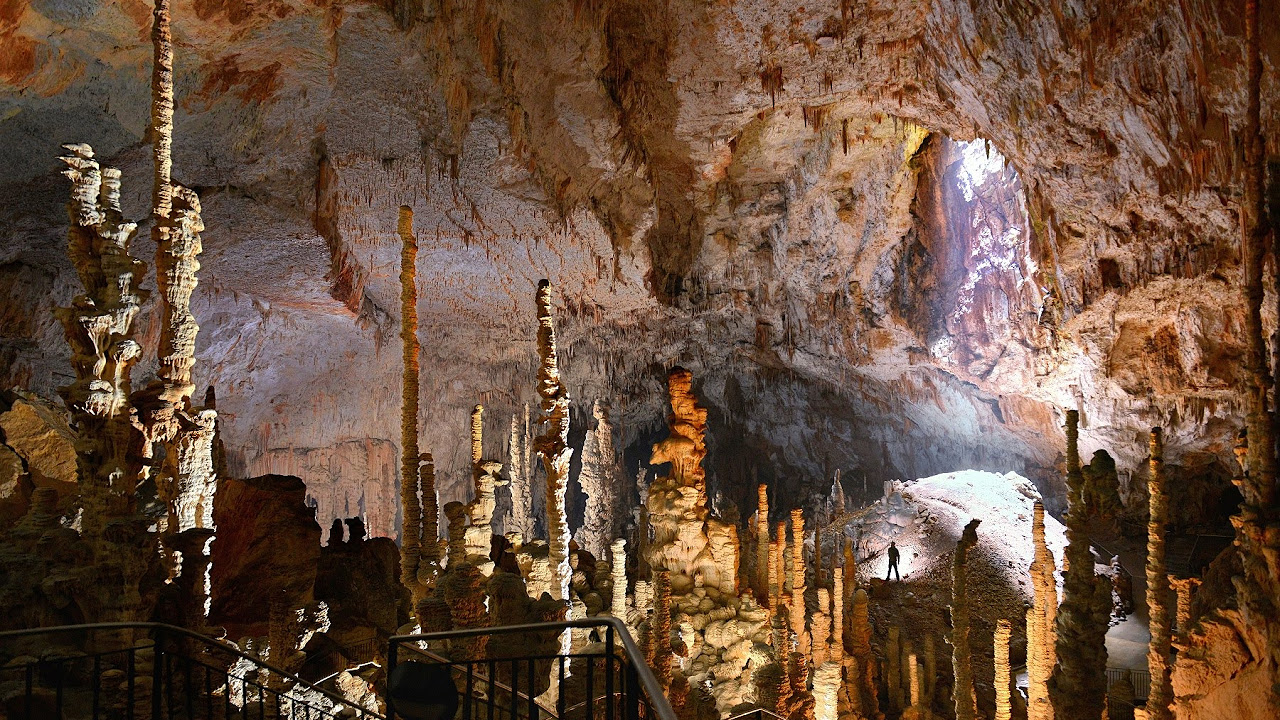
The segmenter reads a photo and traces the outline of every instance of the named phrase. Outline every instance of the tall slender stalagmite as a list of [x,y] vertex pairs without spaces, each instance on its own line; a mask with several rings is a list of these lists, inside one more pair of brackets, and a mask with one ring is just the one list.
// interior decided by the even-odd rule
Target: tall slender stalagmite
[[1146,569],[1150,640],[1147,658],[1150,675],[1150,687],[1146,708],[1150,720],[1172,720],[1173,695],[1170,680],[1171,627],[1168,604],[1169,586],[1165,563],[1165,536],[1168,508],[1168,497],[1164,485],[1162,428],[1152,428],[1150,436],[1148,491],[1149,499],[1148,543]]
[[994,634],[994,669],[995,699],[996,707],[994,720],[1011,720],[1011,680],[1009,654],[1009,647],[1012,630],[1012,625],[1008,619],[999,619]]
[[534,526],[531,512],[532,502],[531,484],[533,475],[530,452],[530,424],[529,407],[526,402],[523,409],[523,416],[512,415],[508,451],[508,472],[511,502],[511,519],[504,529],[507,533],[518,532],[523,540],[531,539]]
[[540,424],[545,426],[535,441],[535,449],[543,464],[547,481],[546,503],[549,555],[553,568],[552,597],[557,600],[567,600],[571,571],[568,560],[568,546],[570,535],[565,508],[565,500],[572,450],[568,445],[570,398],[561,381],[556,342],[555,324],[552,311],[550,282],[543,280],[538,285],[536,296],[537,314],[539,326],[537,340],[541,363],[538,375],[538,391],[542,399]]
[[804,553],[804,522],[803,511],[799,508],[791,510],[792,532],[792,545],[791,592],[789,603],[791,629],[797,637],[798,651],[807,658],[811,651],[809,635],[805,626],[807,616],[805,600],[806,567]]
[[769,509],[767,485],[762,483],[757,486],[758,502],[756,521],[756,567],[757,577],[756,582],[757,598],[763,606],[770,607],[771,594],[770,589],[771,578],[770,573],[771,544],[769,533]]
[[[1280,665],[1280,611],[1276,604],[1280,594],[1280,533],[1275,530],[1280,521],[1280,510],[1277,506],[1275,424],[1280,421],[1280,412],[1269,414],[1268,395],[1272,382],[1268,364],[1266,339],[1263,334],[1262,308],[1265,292],[1263,272],[1270,230],[1265,202],[1266,172],[1266,142],[1262,125],[1262,65],[1258,0],[1245,0],[1246,99],[1246,116],[1242,133],[1244,158],[1241,221],[1245,300],[1246,371],[1249,379],[1247,395],[1248,471],[1238,482],[1243,499],[1239,514],[1232,518],[1245,581],[1237,585],[1237,597],[1247,617],[1260,619],[1265,625],[1266,645],[1263,663],[1273,669]],[[1280,685],[1272,683],[1268,689],[1269,697],[1259,699],[1267,707],[1280,706]]]
[[621,537],[613,541],[611,552],[611,562],[612,588],[611,614],[620,619],[626,619],[626,594],[627,586],[626,563],[627,559],[625,553],[626,540]]
[[1056,562],[1045,538],[1045,512],[1043,504],[1036,500],[1033,512],[1033,560],[1030,568],[1033,592],[1033,607],[1027,612],[1028,720],[1054,720],[1053,707],[1049,698],[1048,685],[1056,660],[1056,620],[1058,601],[1056,573]]
[[952,624],[953,665],[955,677],[954,699],[957,720],[976,720],[976,699],[972,669],[969,636],[969,605],[967,597],[967,580],[966,573],[968,552],[977,542],[976,529],[981,521],[973,518],[965,527],[953,555],[953,577],[951,610]]
[[490,559],[493,533],[492,522],[496,506],[496,488],[499,483],[498,473],[501,469],[501,463],[483,460],[483,406],[478,404],[473,407],[471,418],[471,454],[473,489],[473,501],[467,505],[468,523],[465,533],[468,561],[479,569],[482,575],[487,576],[492,573],[493,563]]
[[1085,530],[1086,512],[1083,496],[1084,479],[1081,471],[1078,450],[1078,412],[1070,409],[1067,413],[1067,483],[1070,506],[1066,521],[1067,541],[1063,600],[1057,615],[1057,663],[1050,681],[1050,694],[1056,718],[1095,718],[1101,716],[1105,708],[1107,651],[1105,640],[1111,608],[1111,586],[1095,575],[1090,542]]
[[156,0],[153,18],[153,62],[150,136],[153,151],[152,238],[155,243],[155,267],[161,319],[156,379],[133,399],[144,433],[143,458],[155,457],[153,445],[164,447],[163,460],[159,467],[145,466],[142,473],[154,476],[158,496],[167,506],[168,516],[161,526],[166,536],[196,527],[212,528],[212,498],[216,488],[212,452],[216,412],[211,409],[191,410],[190,403],[194,388],[191,377],[198,326],[189,305],[196,284],[203,227],[199,198],[194,191],[174,184],[171,180],[173,120],[173,52],[170,25],[170,0]]
[[402,360],[403,376],[400,498],[402,515],[401,536],[401,581],[410,591],[415,612],[426,589],[419,577],[419,565],[421,558],[423,537],[434,544],[435,536],[424,536],[423,513],[419,500],[420,487],[418,433],[419,382],[419,345],[417,335],[417,305],[416,272],[417,243],[413,228],[413,210],[406,205],[399,208],[398,230],[402,243],[401,263],[400,270],[403,355]]
[[1193,577],[1179,578],[1170,575],[1168,577],[1170,584],[1176,591],[1176,619],[1177,631],[1180,636],[1185,636],[1189,630],[1191,614],[1191,605],[1194,593],[1201,583],[1201,579]]
[[599,557],[603,557],[604,551],[621,529],[620,509],[616,507],[617,489],[619,476],[617,456],[613,443],[613,428],[609,422],[607,409],[598,400],[593,403],[592,413],[596,426],[588,429],[583,447],[579,483],[586,497],[586,504],[582,526],[574,536],[578,545]]

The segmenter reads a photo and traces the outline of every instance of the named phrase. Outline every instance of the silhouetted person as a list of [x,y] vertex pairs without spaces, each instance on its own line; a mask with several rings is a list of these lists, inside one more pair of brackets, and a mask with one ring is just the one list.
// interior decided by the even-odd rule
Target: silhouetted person
[[389,696],[396,715],[407,720],[452,720],[457,711],[459,703],[458,692],[446,665],[408,661],[397,664],[388,681]]
[[900,581],[901,579],[898,566],[900,555],[895,542],[891,542],[887,552],[889,563],[888,570],[886,574],[886,582],[890,579],[891,574],[895,576]]

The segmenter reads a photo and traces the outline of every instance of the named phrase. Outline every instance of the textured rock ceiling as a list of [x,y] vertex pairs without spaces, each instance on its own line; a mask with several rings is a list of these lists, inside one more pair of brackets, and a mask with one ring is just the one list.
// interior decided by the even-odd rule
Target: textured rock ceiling
[[[1140,432],[1164,424],[1171,452],[1222,451],[1242,416],[1234,133],[1243,115],[1240,2],[789,0],[421,0],[380,4],[290,0],[179,0],[175,5],[178,93],[174,178],[201,191],[207,231],[195,312],[202,326],[196,381],[217,387],[223,434],[235,472],[299,474],[326,518],[366,511],[374,533],[393,533],[399,400],[397,207],[408,203],[418,216],[425,438],[453,495],[465,493],[467,410],[479,400],[489,407],[491,454],[500,455],[508,418],[534,395],[533,286],[543,276],[557,285],[568,383],[584,423],[593,398],[611,404],[634,471],[640,445],[662,421],[666,365],[692,368],[711,413],[711,483],[748,506],[752,476],[797,489],[826,488],[835,469],[873,481],[973,467],[1051,478],[1062,444],[1060,407],[1081,410],[1083,451],[1106,447],[1130,468],[1145,454]],[[148,4],[137,0],[0,0],[0,381],[50,395],[69,377],[66,346],[50,311],[74,292],[64,249],[66,182],[54,174],[58,143],[85,140],[124,171],[128,216],[145,218],[149,189],[145,134],[150,58]],[[1280,11],[1264,2],[1264,127],[1274,139]],[[158,331],[150,315],[140,323],[152,343]]]

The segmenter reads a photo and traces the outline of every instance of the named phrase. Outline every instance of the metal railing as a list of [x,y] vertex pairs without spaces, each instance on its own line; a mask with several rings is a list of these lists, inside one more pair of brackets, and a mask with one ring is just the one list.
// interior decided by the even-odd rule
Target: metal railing
[[1125,681],[1126,672],[1134,691],[1134,700],[1144,701],[1149,697],[1150,679],[1149,671],[1143,670],[1110,667],[1106,669],[1108,692],[1114,686]]
[[[608,616],[558,622],[468,629],[391,637],[388,656],[388,677],[393,677],[399,664],[410,661],[446,669],[459,698],[457,720],[677,720],[661,686],[622,621]],[[578,652],[539,652],[539,648],[556,643],[560,634],[573,629],[597,631],[594,639]],[[388,690],[388,719],[395,720],[406,716],[396,711],[396,690]],[[483,652],[474,651],[479,638],[486,638]],[[554,681],[556,689],[553,702],[546,692]]]
[[384,717],[250,655],[233,646],[183,628],[156,623],[102,623],[0,632],[0,685],[16,682],[22,691],[8,700],[9,720],[46,720],[70,718],[96,720],[284,720],[327,720],[341,718],[371,718],[380,720]]

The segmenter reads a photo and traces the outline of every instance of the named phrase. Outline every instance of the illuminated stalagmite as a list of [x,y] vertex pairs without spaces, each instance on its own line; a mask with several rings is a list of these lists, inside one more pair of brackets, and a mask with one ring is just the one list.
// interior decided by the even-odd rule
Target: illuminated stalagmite
[[[432,586],[439,569],[435,531],[427,535],[427,517],[418,493],[424,491],[418,442],[419,370],[419,345],[417,335],[417,305],[416,272],[417,243],[413,228],[413,211],[407,205],[399,209],[398,230],[402,243],[400,271],[403,355],[403,377],[400,497],[402,518],[401,549],[401,575],[403,584],[410,590],[413,611],[418,614],[418,606]],[[427,454],[426,471],[432,473],[430,459]],[[418,615],[419,625],[424,619]]]
[[507,466],[511,503],[511,516],[503,529],[508,533],[518,533],[522,541],[531,539],[534,527],[533,518],[531,513],[532,503],[531,485],[533,470],[531,463],[530,428],[530,418],[529,407],[526,403],[523,408],[523,416],[513,415],[511,419]]
[[538,285],[536,296],[538,327],[537,341],[541,364],[539,369],[537,386],[541,401],[542,416],[539,423],[544,429],[535,441],[535,450],[542,461],[546,477],[546,512],[548,532],[549,561],[551,565],[551,596],[557,600],[568,600],[569,584],[571,573],[568,556],[570,534],[565,507],[565,500],[572,450],[568,445],[570,398],[561,381],[556,342],[555,324],[551,304],[551,287],[549,281],[541,280]]
[[1011,681],[1009,655],[1009,648],[1012,626],[1009,620],[1001,618],[997,623],[994,635],[994,669],[995,697],[996,707],[994,720],[1011,720]]
[[[120,207],[120,172],[113,168],[100,169],[88,144],[65,145],[68,154],[60,159],[69,167],[62,173],[71,180],[69,255],[85,291],[59,312],[71,350],[75,381],[61,390],[76,431],[77,464],[83,510],[82,533],[99,561],[112,559],[117,551],[104,532],[109,524],[132,516],[136,509],[135,486],[142,469],[139,462],[142,438],[130,421],[131,368],[142,352],[132,335],[132,323],[146,295],[139,287],[146,265],[129,255],[129,246],[136,232],[136,224],[123,219]],[[139,602],[136,587],[126,587],[127,605]]]
[[756,583],[757,599],[767,607],[771,607],[771,597],[770,588],[771,580],[770,567],[771,551],[772,547],[769,532],[769,517],[768,486],[762,483],[757,486],[756,541]]
[[976,720],[976,700],[971,661],[969,612],[969,602],[967,596],[967,553],[977,542],[976,530],[981,521],[973,518],[965,527],[953,555],[952,592],[951,614],[952,622],[953,667],[955,676],[954,698],[957,720]]
[[611,549],[612,595],[610,613],[615,617],[626,620],[626,597],[627,583],[625,547],[627,542],[622,537],[613,541]]
[[805,627],[807,615],[805,600],[806,566],[804,558],[804,525],[803,510],[793,509],[791,513],[792,529],[791,591],[788,602],[791,628],[797,639],[798,651],[808,657],[811,650],[809,635]]
[[197,284],[198,255],[202,252],[200,202],[195,192],[171,182],[174,96],[169,0],[156,0],[152,23],[153,59],[150,139],[153,152],[152,239],[155,244],[155,268],[161,318],[156,379],[133,399],[145,436],[143,457],[154,457],[153,446],[164,447],[162,464],[152,470],[159,498],[168,506],[168,517],[163,528],[167,536],[194,528],[212,528],[212,497],[216,489],[212,453],[216,411],[207,408],[191,409],[192,377],[198,326],[190,308],[191,295]]
[[1045,539],[1045,508],[1039,500],[1034,503],[1032,536],[1034,549],[1031,570],[1033,594],[1033,606],[1027,611],[1028,720],[1053,720],[1053,706],[1049,700],[1048,685],[1056,660],[1056,620],[1058,601],[1055,559]]
[[1191,612],[1191,606],[1195,591],[1202,582],[1200,578],[1191,577],[1185,578],[1178,578],[1171,575],[1167,577],[1171,586],[1176,592],[1176,622],[1178,634],[1185,636],[1189,631]]
[[493,515],[496,508],[496,488],[500,481],[497,474],[501,469],[501,463],[483,460],[483,406],[475,405],[471,418],[471,460],[474,498],[467,507],[469,523],[465,533],[468,560],[476,565],[485,576],[491,574],[493,566],[490,556],[493,532],[492,525]]
[[1170,685],[1171,626],[1167,601],[1169,590],[1168,578],[1165,565],[1165,538],[1168,510],[1168,495],[1165,489],[1163,465],[1163,440],[1161,428],[1153,428],[1150,435],[1150,449],[1148,482],[1149,516],[1146,573],[1150,642],[1147,656],[1150,675],[1150,688],[1146,708],[1150,720],[1171,720],[1172,689]]
[[598,400],[593,403],[592,412],[596,425],[588,430],[583,447],[582,464],[578,481],[587,497],[583,525],[574,536],[579,546],[600,557],[621,528],[620,517],[621,511],[618,505],[619,476],[617,458],[613,443],[613,431],[605,408]]
[[1111,587],[1096,575],[1089,540],[1084,527],[1086,519],[1082,495],[1084,481],[1078,455],[1078,412],[1070,409],[1067,413],[1067,482],[1070,504],[1066,525],[1068,545],[1065,551],[1064,596],[1057,615],[1057,665],[1050,680],[1050,693],[1056,717],[1060,719],[1101,717],[1105,706],[1107,654],[1105,640],[1111,608]]

